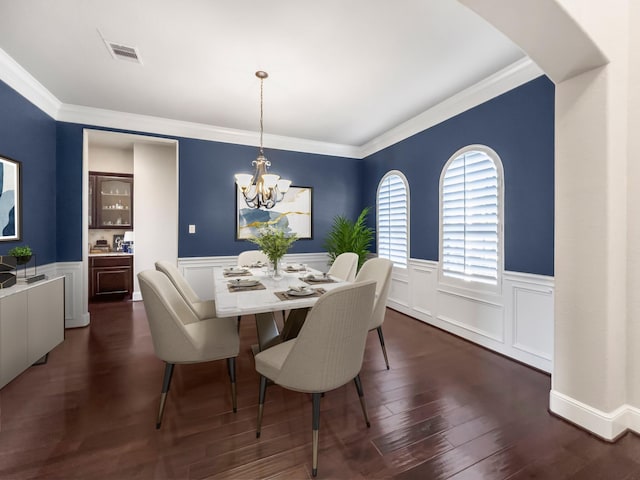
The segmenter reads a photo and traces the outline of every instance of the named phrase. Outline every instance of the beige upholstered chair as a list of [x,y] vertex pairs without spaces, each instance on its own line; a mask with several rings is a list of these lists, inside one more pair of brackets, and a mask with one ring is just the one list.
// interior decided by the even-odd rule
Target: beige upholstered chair
[[155,269],[166,275],[196,315],[198,320],[216,317],[215,302],[212,300],[201,300],[174,264],[168,261],[155,261]]
[[346,252],[337,256],[331,266],[328,272],[330,276],[336,277],[349,282],[353,282],[356,276],[359,258],[358,254],[351,252]]
[[369,329],[371,330],[376,329],[378,334],[387,369],[389,369],[389,365],[382,329],[386,311],[386,304],[390,287],[393,264],[390,260],[381,258],[372,258],[365,262],[358,273],[355,280],[356,282],[372,280],[376,280],[376,299]]
[[226,359],[231,383],[233,412],[237,411],[235,375],[235,359],[239,351],[239,338],[234,318],[211,318],[200,320],[171,282],[167,276],[157,271],[148,270],[139,273],[138,278],[156,355],[166,363],[156,427],[160,428],[167,395],[175,364],[199,363],[222,359]]
[[259,406],[256,437],[260,437],[267,382],[267,378],[287,389],[312,394],[313,408],[312,423],[313,439],[313,475],[317,475],[318,432],[319,428],[320,400],[322,393],[338,388],[353,379],[355,382],[367,426],[370,427],[359,374],[362,364],[365,346],[375,295],[375,282],[363,282],[339,287],[324,294],[311,309],[297,337],[258,353],[255,357],[256,370],[260,375]]
[[256,264],[259,262],[265,265],[268,265],[269,260],[265,253],[260,250],[248,250],[240,253],[238,257],[238,266],[247,266]]

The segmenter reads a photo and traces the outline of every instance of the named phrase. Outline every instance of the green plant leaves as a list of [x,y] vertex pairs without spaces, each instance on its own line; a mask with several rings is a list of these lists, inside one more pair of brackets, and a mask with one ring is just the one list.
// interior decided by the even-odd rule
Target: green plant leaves
[[259,230],[259,234],[254,237],[248,238],[249,241],[259,246],[262,251],[266,254],[270,261],[274,263],[285,255],[291,246],[298,238],[296,234],[287,235],[284,231],[273,227],[266,227]]
[[347,252],[353,252],[359,255],[358,269],[361,267],[369,253],[369,247],[374,239],[375,230],[367,226],[366,219],[369,211],[369,207],[365,207],[362,211],[354,223],[343,215],[337,215],[334,219],[333,225],[323,245],[330,257],[330,263],[332,263],[338,255]]

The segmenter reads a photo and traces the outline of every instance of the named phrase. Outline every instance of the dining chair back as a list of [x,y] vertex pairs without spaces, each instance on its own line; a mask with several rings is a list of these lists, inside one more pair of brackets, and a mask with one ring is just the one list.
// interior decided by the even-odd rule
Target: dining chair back
[[258,353],[255,357],[256,370],[260,375],[259,405],[256,437],[260,437],[261,425],[266,394],[267,378],[287,389],[312,394],[313,408],[312,422],[313,440],[313,475],[317,475],[318,434],[319,428],[320,400],[323,393],[337,388],[352,380],[355,382],[367,426],[370,426],[359,375],[362,365],[367,334],[375,297],[375,281],[355,283],[336,288],[322,295],[311,309],[297,337]]
[[266,265],[268,264],[269,260],[266,254],[260,250],[248,250],[241,252],[238,256],[238,266],[247,266],[254,265],[260,263]]
[[349,282],[353,282],[356,276],[359,258],[358,254],[351,252],[344,252],[335,258],[328,272],[329,275]]
[[235,359],[239,351],[239,339],[235,319],[231,318],[211,318],[200,321],[194,312],[166,275],[158,271],[146,270],[138,274],[139,283],[156,356],[166,363],[156,428],[160,428],[166,400],[175,364],[181,364],[207,362],[226,358],[232,389],[232,400],[233,412],[237,410],[235,384]]
[[376,281],[376,299],[370,322],[370,330],[376,329],[377,331],[387,369],[389,369],[389,363],[382,330],[382,325],[384,321],[386,312],[386,305],[391,282],[391,277],[394,263],[387,259],[381,258],[372,258],[365,262],[358,273],[355,280],[356,282],[374,280]]
[[155,262],[156,270],[165,274],[196,315],[198,321],[208,318],[212,318],[216,316],[215,303],[213,300],[202,300],[195,292],[175,265],[169,261],[163,260]]

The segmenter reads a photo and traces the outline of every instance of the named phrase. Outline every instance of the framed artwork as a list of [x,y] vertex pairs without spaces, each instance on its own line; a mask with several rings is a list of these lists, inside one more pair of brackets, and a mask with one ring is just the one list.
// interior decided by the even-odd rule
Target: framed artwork
[[122,246],[124,239],[124,234],[114,234],[113,237],[113,251],[121,251],[123,250]]
[[287,232],[296,233],[299,239],[312,239],[312,188],[291,186],[285,195],[282,201],[278,202],[272,209],[254,209],[247,207],[240,189],[236,185],[236,239],[245,239],[255,236],[260,228],[268,225],[280,228]]
[[21,239],[21,185],[20,170],[21,166],[20,162],[11,159],[7,157],[0,156],[0,241],[15,241]]

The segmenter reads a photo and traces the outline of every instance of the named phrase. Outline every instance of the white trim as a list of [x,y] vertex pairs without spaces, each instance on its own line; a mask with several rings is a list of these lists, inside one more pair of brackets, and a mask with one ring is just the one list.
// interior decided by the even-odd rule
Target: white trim
[[[451,290],[457,290],[461,292],[493,294],[501,295],[504,269],[504,218],[504,170],[501,158],[495,150],[485,144],[470,144],[459,149],[451,155],[442,168],[440,174],[438,194],[439,200],[439,230],[438,245],[439,253],[438,280],[441,286],[445,286]],[[443,186],[445,177],[450,165],[462,155],[477,151],[483,153],[493,161],[497,176],[497,238],[497,276],[495,284],[488,284],[473,280],[465,281],[445,275],[443,265],[444,258],[443,249]],[[465,247],[465,258],[467,256]]]
[[[68,104],[63,104],[56,120],[72,123],[76,123],[109,128],[129,130],[146,133],[153,133],[162,135],[183,137],[242,145],[259,146],[259,138],[256,132],[213,126],[209,125],[150,116]],[[276,149],[321,154],[351,158],[358,158],[358,148],[350,146],[275,135],[264,134],[264,143],[268,146],[265,150]]]
[[550,410],[555,414],[577,425],[606,440],[613,441],[629,429],[633,430],[640,434],[640,410],[634,407],[627,405],[623,405],[611,412],[604,412],[572,398],[555,390],[551,390],[550,395]]
[[[188,122],[62,103],[0,47],[0,79],[55,120],[101,127],[198,139],[243,145],[258,146],[258,135],[253,132]],[[544,74],[544,73],[530,58],[526,57],[436,105],[417,116],[391,129],[361,146],[339,144],[289,137],[265,134],[265,142],[269,148],[350,158],[362,159],[502,94]]]
[[[554,278],[548,276],[511,272],[504,272],[502,293],[487,295],[443,287],[438,281],[439,262],[429,260],[409,259],[408,276],[393,275],[387,306],[419,320],[432,325],[487,348],[549,373],[553,370],[553,316]],[[527,303],[520,307],[516,292],[528,293]],[[483,319],[481,323],[475,323],[473,319],[479,313]]]
[[54,119],[56,119],[62,103],[27,71],[2,49],[0,47],[0,79],[37,107]]
[[360,147],[359,158],[364,158],[420,132],[428,129],[463,112],[481,104],[545,74],[530,58],[526,57],[515,62],[502,70],[449,98],[407,121],[391,129]]

